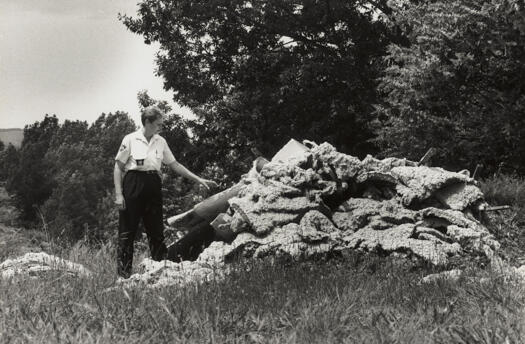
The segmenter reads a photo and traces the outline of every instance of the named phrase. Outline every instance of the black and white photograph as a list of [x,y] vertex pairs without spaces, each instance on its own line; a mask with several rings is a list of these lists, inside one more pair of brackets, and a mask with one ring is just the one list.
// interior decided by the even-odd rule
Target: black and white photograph
[[148,344],[167,343],[332,343],[525,344],[525,0],[0,0],[0,343]]

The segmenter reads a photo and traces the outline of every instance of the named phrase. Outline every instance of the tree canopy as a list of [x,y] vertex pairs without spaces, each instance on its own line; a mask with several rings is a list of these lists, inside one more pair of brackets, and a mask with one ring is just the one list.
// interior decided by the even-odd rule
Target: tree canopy
[[201,149],[200,160],[221,162],[227,174],[242,171],[253,158],[251,149],[256,148],[268,157],[291,138],[330,141],[344,151],[359,154],[370,151],[367,140],[372,136],[368,126],[377,100],[376,88],[378,73],[377,64],[393,36],[383,22],[376,19],[381,10],[389,12],[386,1],[311,1],[284,0],[280,1],[214,0],[206,1],[184,0],[145,0],[139,3],[137,18],[125,15],[120,18],[130,30],[143,36],[146,43],[157,42],[161,44],[157,59],[158,73],[165,79],[165,87],[174,91],[176,101],[193,109],[199,119],[192,128],[197,146]]
[[34,216],[35,212],[35,206],[41,205],[50,196],[55,185],[53,177],[50,171],[51,167],[46,160],[45,156],[50,146],[53,136],[57,131],[59,127],[57,116],[50,116],[46,115],[42,121],[38,121],[33,124],[25,126],[24,131],[24,136],[19,154],[18,164],[13,166],[13,170],[8,179],[6,187],[9,192],[14,194],[16,203],[25,218],[30,218]]
[[379,88],[384,94],[384,102],[381,107],[382,116],[379,131],[384,154],[399,154],[410,158],[420,157],[431,145],[440,149],[439,164],[452,167],[473,169],[478,163],[483,164],[487,171],[494,171],[502,162],[523,173],[525,169],[525,57],[525,8],[523,0],[508,0],[486,1],[463,0],[459,1],[423,1],[419,4],[403,5],[395,11],[395,22],[403,29],[409,41],[409,45],[391,44],[385,59],[385,67]]

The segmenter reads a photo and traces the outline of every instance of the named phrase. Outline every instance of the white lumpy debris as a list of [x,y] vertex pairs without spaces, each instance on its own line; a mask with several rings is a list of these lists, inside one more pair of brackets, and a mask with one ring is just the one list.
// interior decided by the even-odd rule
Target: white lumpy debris
[[86,277],[91,275],[91,272],[81,264],[76,263],[42,252],[30,252],[20,257],[6,260],[0,264],[0,276],[3,278],[11,278],[17,276],[39,277],[44,275],[49,272],[59,272],[74,276],[82,276]]

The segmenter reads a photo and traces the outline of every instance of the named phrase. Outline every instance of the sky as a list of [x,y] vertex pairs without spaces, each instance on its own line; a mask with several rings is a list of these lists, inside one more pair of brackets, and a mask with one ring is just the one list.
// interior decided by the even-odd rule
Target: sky
[[173,93],[163,90],[163,80],[155,75],[155,56],[158,46],[144,44],[142,37],[131,33],[117,18],[118,12],[135,16],[138,0],[0,0],[0,128],[19,128],[43,119],[46,114],[56,114],[60,121],[80,119],[92,123],[104,112],[126,111],[136,123],[140,123],[136,93],[145,89],[152,98],[169,101],[176,112],[189,117],[192,112],[173,103]]

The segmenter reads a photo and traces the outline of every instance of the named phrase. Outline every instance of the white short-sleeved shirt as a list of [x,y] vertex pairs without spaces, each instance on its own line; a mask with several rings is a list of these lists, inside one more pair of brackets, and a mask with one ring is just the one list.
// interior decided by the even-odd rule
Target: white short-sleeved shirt
[[153,135],[149,142],[147,140],[143,134],[142,129],[136,131],[125,136],[122,141],[121,145],[115,159],[125,164],[125,171],[133,170],[144,171],[148,171],[153,170],[160,171],[162,163],[169,164],[173,163],[176,160],[164,138],[157,134]]

